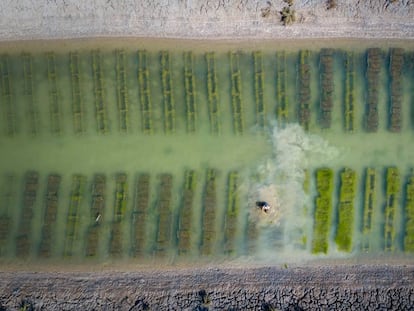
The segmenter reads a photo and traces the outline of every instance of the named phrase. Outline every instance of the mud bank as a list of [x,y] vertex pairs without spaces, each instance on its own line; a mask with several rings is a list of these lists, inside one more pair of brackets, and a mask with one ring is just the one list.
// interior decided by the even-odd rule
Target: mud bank
[[183,270],[166,270],[135,272],[72,273],[15,273],[7,272],[1,273],[0,284],[0,310],[15,310],[25,306],[30,310],[277,310],[315,310],[319,309],[342,310],[408,310],[414,308],[414,266],[375,266],[369,265],[353,266],[339,265],[337,266],[318,266],[286,268],[267,267],[248,269],[211,268]]

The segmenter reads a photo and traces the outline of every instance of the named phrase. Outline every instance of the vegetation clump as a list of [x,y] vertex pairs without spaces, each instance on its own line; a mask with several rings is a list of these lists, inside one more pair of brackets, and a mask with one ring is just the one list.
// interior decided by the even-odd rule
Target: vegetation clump
[[73,124],[74,130],[76,134],[83,134],[85,125],[84,116],[84,110],[81,93],[81,87],[82,83],[80,75],[80,58],[78,52],[71,52],[69,55],[69,59],[71,78],[72,103]]
[[379,119],[378,114],[378,103],[379,85],[379,81],[381,66],[381,50],[378,48],[370,48],[367,52],[367,59],[366,57],[367,65],[366,71],[367,87],[367,99],[366,106],[365,127],[368,132],[377,132]]
[[236,52],[230,52],[230,60],[231,80],[232,84],[231,85],[232,105],[233,119],[234,130],[236,135],[242,135],[244,130],[244,116],[241,95],[242,86],[241,85],[241,74],[239,66],[239,54]]
[[144,49],[137,52],[138,56],[138,83],[140,98],[141,122],[142,126],[142,130],[144,134],[153,134],[152,117],[152,107],[150,83],[150,77],[149,70],[147,66],[147,53]]
[[403,95],[402,86],[402,78],[404,63],[404,50],[401,48],[393,48],[390,50],[389,69],[389,74],[391,78],[390,85],[390,94],[389,117],[389,130],[392,132],[401,132],[402,114],[402,99]]
[[405,211],[405,228],[404,247],[404,251],[414,253],[414,175],[412,171],[409,180],[406,186]]
[[261,9],[261,16],[264,18],[270,17],[273,15],[280,15],[280,20],[284,26],[289,25],[290,25],[296,21],[296,11],[292,8],[294,3],[294,0],[283,0],[287,5],[283,7],[281,11],[273,10],[272,3],[269,1],[267,1],[267,6]]
[[213,251],[213,246],[216,234],[214,222],[215,220],[215,212],[217,208],[217,185],[216,187],[217,171],[214,169],[208,169],[207,172],[205,189],[204,190],[204,198],[202,216],[202,232],[201,255],[211,255]]
[[256,122],[262,132],[266,125],[267,118],[266,117],[266,108],[264,98],[264,78],[263,61],[263,57],[261,51],[254,51],[253,53],[255,82],[254,87],[255,91],[256,113]]
[[346,71],[345,80],[345,95],[344,106],[345,104],[344,110],[345,116],[344,114],[345,130],[347,132],[353,132],[354,128],[355,102],[354,104],[354,78],[355,74],[354,65],[354,56],[353,52],[346,52],[345,57],[344,66]]
[[182,206],[180,210],[179,223],[177,235],[178,239],[178,251],[180,255],[188,253],[190,249],[191,243],[192,212],[193,210],[194,198],[197,182],[197,176],[194,170],[190,170],[186,172],[185,181],[183,193]]
[[185,98],[187,118],[187,133],[194,133],[196,130],[197,116],[196,89],[195,85],[194,64],[194,54],[190,51],[184,53],[184,78],[185,94]]
[[144,254],[145,250],[144,248],[146,235],[145,237],[147,219],[148,217],[147,212],[149,207],[150,199],[150,175],[147,173],[143,173],[138,176],[138,179],[136,184],[135,197],[134,208],[132,220],[133,232],[133,256],[137,257]]
[[237,190],[238,190],[239,176],[237,171],[230,171],[228,178],[228,192],[227,208],[225,216],[225,249],[226,253],[233,254],[235,251],[236,246],[235,243],[237,227],[237,220],[238,214],[240,207],[240,202]]
[[166,173],[160,174],[159,199],[156,205],[157,213],[157,221],[156,248],[155,250],[157,255],[164,256],[167,252],[171,242],[172,224],[172,214],[171,210],[172,204],[172,195],[173,175]]
[[288,121],[288,113],[289,115],[288,103],[286,93],[286,82],[287,78],[286,69],[286,59],[284,51],[280,51],[276,53],[277,63],[276,68],[277,66],[277,75],[276,84],[277,92],[276,96],[277,108],[277,116],[279,124],[285,125]]
[[337,7],[337,5],[336,0],[327,0],[326,5],[327,10],[333,9]]
[[101,219],[104,215],[106,194],[106,179],[105,175],[101,174],[96,174],[94,177],[91,197],[92,201],[90,211],[90,223],[87,230],[86,245],[86,256],[96,256],[98,249],[98,244],[100,236],[100,229]]
[[330,128],[332,121],[333,95],[334,86],[333,79],[333,59],[334,49],[321,49],[320,56],[320,85],[321,89],[320,92],[321,96],[320,101],[320,123],[322,128]]
[[397,225],[396,218],[396,212],[399,206],[399,199],[401,186],[400,175],[398,168],[394,167],[388,167],[386,173],[386,203],[384,212],[385,216],[384,231],[384,249],[387,251],[391,251],[395,250],[396,238],[396,229]]
[[289,6],[285,6],[280,13],[281,15],[281,21],[284,26],[290,25],[294,23],[296,20],[296,12],[292,7],[292,5],[287,5]]
[[50,257],[51,253],[51,248],[53,240],[53,233],[55,226],[57,216],[58,200],[58,193],[61,179],[60,175],[51,174],[48,178],[47,185],[47,194],[45,199],[44,222],[42,228],[42,233],[39,250],[39,255],[43,257]]
[[328,237],[329,239],[329,229],[331,221],[332,203],[333,179],[333,173],[332,169],[328,168],[321,168],[316,171],[316,186],[318,194],[316,201],[316,206],[314,214],[314,226],[313,230],[312,253],[316,254],[319,253],[327,253],[329,244]]
[[92,51],[92,65],[93,79],[94,91],[95,105],[95,109],[97,128],[98,133],[105,134],[108,130],[107,107],[105,100],[104,91],[105,90],[103,81],[104,81],[103,73],[102,66],[103,68],[102,62],[102,58],[101,54],[99,50],[94,50],[96,51]]
[[300,125],[307,131],[309,130],[310,116],[311,111],[310,108],[310,101],[311,97],[310,96],[311,92],[310,85],[310,67],[309,60],[310,54],[309,50],[301,50],[299,53],[299,70],[298,74],[299,90],[298,99],[299,97],[299,102],[298,117]]
[[338,223],[335,240],[339,250],[348,252],[352,251],[352,237],[353,233],[354,213],[354,202],[356,190],[356,172],[348,168],[345,168],[341,175],[341,183],[339,196],[338,217]]
[[173,134],[175,131],[175,106],[173,92],[174,89],[172,84],[171,71],[171,59],[169,51],[163,51],[160,53],[161,69],[161,77],[163,97],[163,112],[164,126],[164,130],[166,134]]
[[119,130],[122,132],[127,132],[129,126],[128,113],[129,109],[127,84],[126,63],[125,51],[121,49],[117,49],[115,52],[116,58],[116,80],[117,102],[119,122]]
[[207,66],[207,83],[208,99],[209,113],[210,125],[211,133],[218,135],[220,132],[221,125],[220,120],[220,105],[218,94],[218,82],[216,73],[216,69],[215,52],[209,52],[205,54]]
[[114,216],[112,224],[110,242],[109,249],[109,253],[113,256],[121,256],[122,252],[122,222],[124,218],[127,205],[128,193],[127,179],[127,175],[123,173],[119,173],[116,178],[116,184]]
[[264,18],[268,17],[272,15],[272,6],[271,2],[267,1],[267,6],[261,9],[261,16]]
[[39,173],[34,171],[30,171],[25,174],[24,181],[24,188],[23,197],[20,218],[20,223],[18,227],[16,243],[16,256],[22,258],[29,256],[32,242],[31,241],[31,235],[32,221],[36,204],[36,198],[39,186]]
[[377,186],[376,176],[377,174],[375,168],[367,168],[365,175],[365,188],[363,213],[362,228],[363,239],[362,246],[362,251],[369,251],[370,245],[370,239],[372,224],[374,206],[376,206],[377,198],[376,190]]

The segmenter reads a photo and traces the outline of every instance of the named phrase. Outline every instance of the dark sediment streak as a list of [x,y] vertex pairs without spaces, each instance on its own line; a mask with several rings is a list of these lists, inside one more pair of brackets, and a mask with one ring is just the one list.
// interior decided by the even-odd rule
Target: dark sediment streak
[[4,272],[0,273],[0,310],[18,309],[26,305],[28,311],[30,307],[41,310],[178,310],[315,310],[319,309],[342,310],[412,310],[414,306],[414,266],[371,266],[367,265],[355,266],[318,266],[287,268],[268,267],[245,269],[230,269],[224,268],[163,270],[134,272],[54,273]]

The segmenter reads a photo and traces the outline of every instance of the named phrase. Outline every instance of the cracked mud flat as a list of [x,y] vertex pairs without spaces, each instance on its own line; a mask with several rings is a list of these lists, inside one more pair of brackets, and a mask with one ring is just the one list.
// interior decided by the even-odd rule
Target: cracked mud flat
[[[125,273],[125,269],[87,272],[92,267],[84,266],[79,273],[71,271],[65,267],[59,270],[44,267],[37,272],[25,272],[19,267],[10,268],[2,265],[0,276],[0,310],[277,310],[315,310],[319,309],[340,310],[414,310],[414,265],[386,264],[386,259],[378,264],[356,265],[348,263],[341,265],[326,263],[283,268],[271,267],[219,268],[166,268],[154,270],[137,268]],[[394,2],[383,0],[338,0],[336,9],[326,10],[325,1],[309,0],[295,0],[298,21],[290,27],[285,27],[280,24],[278,16],[262,17],[262,9],[267,6],[267,1],[246,0],[142,1],[117,1],[113,0],[89,1],[17,0],[8,0],[0,2],[0,41],[100,37],[116,36],[133,37],[208,39],[239,39],[334,38],[369,38],[414,39],[414,2],[409,0],[402,0]],[[272,7],[277,11],[285,5],[281,0],[270,0]]]
[[414,306],[414,266],[385,266],[367,265],[349,266],[345,265],[317,266],[312,265],[308,267],[292,267],[285,268],[267,267],[246,269],[214,268],[142,271],[138,272],[68,273],[32,273],[28,272],[15,274],[11,272],[2,273],[0,280],[0,310],[17,310],[26,304],[27,310],[303,310],[412,310]]

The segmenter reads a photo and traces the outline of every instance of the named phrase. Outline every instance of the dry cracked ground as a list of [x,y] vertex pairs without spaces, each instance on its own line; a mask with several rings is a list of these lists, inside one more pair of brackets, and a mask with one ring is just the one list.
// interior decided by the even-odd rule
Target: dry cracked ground
[[373,266],[367,265],[349,266],[345,265],[333,266],[311,266],[307,267],[286,267],[282,268],[270,267],[243,269],[215,268],[180,270],[164,270],[141,272],[66,273],[18,273],[6,272],[1,274],[0,285],[0,310],[329,310],[414,310],[414,266]]

